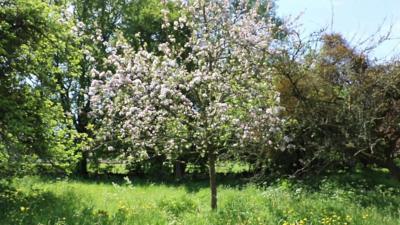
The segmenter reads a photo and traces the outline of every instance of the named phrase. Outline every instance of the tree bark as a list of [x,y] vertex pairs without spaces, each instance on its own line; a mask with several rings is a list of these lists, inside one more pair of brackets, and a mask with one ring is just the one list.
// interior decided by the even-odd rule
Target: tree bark
[[176,179],[179,180],[183,179],[183,178],[185,175],[186,163],[178,159],[178,160],[175,161],[174,166],[174,174]]
[[210,180],[211,198],[211,206],[212,210],[216,210],[217,208],[217,193],[216,178],[216,174],[215,165],[216,157],[214,153],[210,153],[209,156],[209,176]]
[[[90,110],[90,106],[89,102],[87,102],[80,113],[79,112],[78,117],[75,122],[75,127],[78,132],[79,133],[83,133],[88,134],[88,130],[86,128],[89,122],[88,113]],[[89,176],[88,167],[88,163],[89,153],[83,149],[81,151],[81,159],[78,166],[77,175],[86,178]]]
[[83,151],[82,152],[82,157],[79,162],[78,165],[77,171],[76,171],[78,176],[80,176],[84,178],[87,178],[89,176],[88,169],[88,164],[87,162],[88,156],[87,152]]

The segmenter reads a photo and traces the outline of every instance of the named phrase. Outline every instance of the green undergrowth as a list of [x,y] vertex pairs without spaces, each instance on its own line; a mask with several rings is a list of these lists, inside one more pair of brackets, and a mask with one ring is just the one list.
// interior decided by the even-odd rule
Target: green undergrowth
[[339,174],[319,177],[305,181],[282,179],[271,183],[257,184],[243,184],[239,185],[235,182],[223,181],[219,187],[218,211],[211,211],[209,205],[209,190],[206,181],[174,183],[153,182],[135,179],[94,181],[90,180],[56,179],[54,180],[36,177],[26,177],[14,180],[12,186],[2,188],[0,198],[0,224],[74,224],[78,225],[107,224],[220,224],[323,224],[396,225],[400,224],[400,183],[389,178],[385,173],[370,171],[365,173]]

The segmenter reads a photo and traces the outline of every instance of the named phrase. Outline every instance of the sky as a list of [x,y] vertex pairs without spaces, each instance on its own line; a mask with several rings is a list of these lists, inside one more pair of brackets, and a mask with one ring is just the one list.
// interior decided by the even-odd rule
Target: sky
[[387,41],[382,44],[371,53],[373,57],[379,60],[387,60],[394,56],[400,55],[400,0],[276,0],[277,6],[277,15],[284,18],[293,18],[300,16],[296,23],[300,25],[300,29],[304,35],[325,27],[329,32],[333,31],[343,34],[346,39],[352,44],[356,44],[375,34],[381,26],[380,34],[384,35],[391,29],[391,40]]

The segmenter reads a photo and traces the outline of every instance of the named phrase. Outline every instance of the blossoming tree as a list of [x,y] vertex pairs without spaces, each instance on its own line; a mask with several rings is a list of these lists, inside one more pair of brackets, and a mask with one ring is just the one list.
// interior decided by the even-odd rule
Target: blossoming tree
[[101,118],[101,132],[106,140],[113,136],[128,144],[129,148],[118,150],[135,159],[141,159],[147,156],[148,149],[174,157],[189,149],[208,157],[211,194],[211,206],[214,210],[217,206],[217,196],[215,164],[221,152],[233,152],[246,149],[250,146],[274,145],[273,141],[279,132],[282,122],[279,118],[279,96],[273,87],[273,79],[266,63],[273,53],[274,45],[273,33],[274,25],[259,13],[260,4],[256,2],[250,5],[246,0],[235,4],[228,0],[222,1],[210,1],[196,0],[183,3],[180,19],[173,22],[168,21],[168,11],[163,11],[165,20],[162,29],[187,29],[191,31],[184,46],[176,44],[173,35],[169,37],[167,42],[159,45],[160,54],[148,52],[143,48],[136,51],[124,44],[112,49],[109,59],[110,64],[115,68],[111,71],[93,71],[94,79],[90,88],[91,101],[96,117]]

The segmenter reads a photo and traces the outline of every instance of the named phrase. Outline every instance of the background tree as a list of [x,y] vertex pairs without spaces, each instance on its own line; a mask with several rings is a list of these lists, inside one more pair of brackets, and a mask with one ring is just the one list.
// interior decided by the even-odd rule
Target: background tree
[[71,169],[70,166],[76,161],[75,151],[78,146],[74,141],[78,136],[71,128],[71,118],[65,115],[57,101],[58,97],[52,91],[56,84],[54,74],[64,68],[53,64],[56,57],[57,45],[62,43],[62,37],[68,34],[69,22],[61,19],[58,8],[41,1],[16,0],[18,1],[2,1],[0,12],[0,34],[2,38],[0,42],[0,71],[0,158],[3,176],[10,175],[21,172],[30,172],[32,168],[48,164],[53,165],[52,169]]
[[[292,142],[296,147],[281,153],[277,152],[269,157],[269,161],[260,164],[268,164],[269,171],[287,174],[304,175],[317,172],[323,172],[333,168],[351,168],[360,163],[366,165],[378,164],[389,169],[396,174],[396,159],[398,155],[396,148],[397,134],[397,125],[393,115],[396,115],[396,92],[397,79],[395,63],[385,66],[374,64],[362,50],[349,44],[340,34],[325,34],[321,33],[311,37],[310,41],[299,39],[290,41],[288,45],[281,50],[282,54],[274,60],[272,65],[276,74],[279,78],[278,89],[281,94],[281,103],[286,109],[286,114],[290,118],[286,132],[292,134]],[[392,93],[387,96],[386,92]]]
[[[107,54],[107,46],[103,45],[103,42],[114,42],[119,33],[122,33],[132,45],[136,48],[146,43],[149,51],[156,51],[155,44],[161,42],[166,35],[158,29],[154,28],[162,23],[162,16],[160,12],[161,2],[154,0],[138,0],[134,1],[118,0],[93,0],[75,1],[66,1],[65,7],[67,11],[71,11],[75,24],[74,32],[76,33],[75,37],[67,40],[65,46],[60,46],[60,58],[65,57],[69,65],[62,73],[59,73],[57,81],[60,88],[57,92],[59,93],[61,102],[65,113],[73,115],[74,127],[78,133],[94,137],[96,134],[88,129],[96,121],[91,121],[88,115],[91,111],[90,102],[88,96],[88,91],[91,81],[90,72],[94,67],[100,70],[105,69],[104,60]],[[77,169],[77,174],[87,176],[88,174],[88,164],[89,156],[87,151],[80,149],[80,153],[82,157]],[[111,156],[110,152],[101,154],[99,150],[99,154],[94,158],[108,155]],[[136,38],[134,34],[141,32],[143,39]],[[173,9],[172,3],[167,6]]]
[[387,65],[372,66],[367,70],[365,75],[350,87],[346,93],[346,97],[345,106],[343,110],[347,120],[343,120],[348,124],[344,127],[346,130],[346,144],[343,149],[347,151],[358,161],[365,165],[382,167],[387,169],[396,179],[400,179],[400,167],[398,164],[400,149],[400,131],[399,120],[400,116],[399,99],[400,95],[399,88],[399,70],[397,62],[392,62]]

